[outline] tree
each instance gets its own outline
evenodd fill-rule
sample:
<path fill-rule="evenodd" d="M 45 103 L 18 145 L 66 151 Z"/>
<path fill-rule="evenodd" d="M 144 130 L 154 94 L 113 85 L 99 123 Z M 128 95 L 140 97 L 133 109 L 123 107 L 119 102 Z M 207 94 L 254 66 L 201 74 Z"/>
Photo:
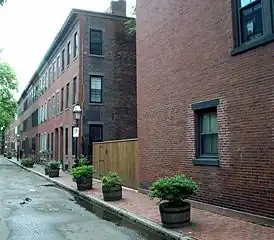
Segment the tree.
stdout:
<path fill-rule="evenodd" d="M 131 35 L 135 35 L 136 33 L 136 18 L 131 18 L 133 19 L 128 20 L 125 24 L 127 30 Z M 134 7 L 133 12 L 133 13 L 136 17 L 136 7 Z"/>
<path fill-rule="evenodd" d="M 8 127 L 14 118 L 17 111 L 17 103 L 13 95 L 14 91 L 17 91 L 17 86 L 18 84 L 15 72 L 14 71 L 10 66 L 10 65 L 0 60 L 0 129 Z"/>
<path fill-rule="evenodd" d="M 5 0 L 0 0 L 0 5 L 3 6 L 3 4 L 7 1 Z"/>

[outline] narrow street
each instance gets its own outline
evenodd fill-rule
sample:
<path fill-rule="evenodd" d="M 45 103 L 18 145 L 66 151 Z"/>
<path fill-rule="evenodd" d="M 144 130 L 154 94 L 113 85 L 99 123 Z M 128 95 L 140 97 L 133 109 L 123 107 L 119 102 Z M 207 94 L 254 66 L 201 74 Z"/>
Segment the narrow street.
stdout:
<path fill-rule="evenodd" d="M 132 239 L 145 239 L 136 232 L 101 219 L 83 208 L 73 201 L 73 196 L 66 192 L 53 186 L 51 183 L 31 173 L 26 171 L 4 159 L 0 157 L 0 226 L 1 240 L 73 240 L 91 240 L 96 239 L 100 240 L 109 239 L 117 239 L 121 240 Z"/>

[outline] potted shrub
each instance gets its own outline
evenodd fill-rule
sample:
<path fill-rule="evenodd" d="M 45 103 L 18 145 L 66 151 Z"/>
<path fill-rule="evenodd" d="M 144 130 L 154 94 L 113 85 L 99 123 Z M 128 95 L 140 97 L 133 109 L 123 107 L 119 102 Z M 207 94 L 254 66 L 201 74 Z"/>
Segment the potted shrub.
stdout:
<path fill-rule="evenodd" d="M 93 167 L 92 165 L 86 166 L 88 165 L 83 165 L 78 167 L 72 168 L 72 170 L 73 180 L 76 181 L 77 187 L 77 189 L 81 191 L 83 190 L 87 190 L 92 189 L 92 181 L 93 171 Z"/>
<path fill-rule="evenodd" d="M 11 152 L 7 152 L 7 157 L 8 159 L 12 159 L 12 153 Z"/>
<path fill-rule="evenodd" d="M 26 167 L 31 168 L 34 166 L 35 161 L 31 158 L 26 158 L 21 160 L 21 164 Z"/>
<path fill-rule="evenodd" d="M 45 175 L 46 175 L 50 174 L 48 172 L 48 163 L 45 163 L 44 165 Z"/>
<path fill-rule="evenodd" d="M 105 201 L 114 201 L 121 200 L 122 198 L 122 183 L 121 179 L 116 172 L 109 172 L 107 175 L 102 177 L 102 187 L 103 197 Z"/>
<path fill-rule="evenodd" d="M 81 154 L 80 155 L 78 159 L 79 159 L 79 165 L 81 166 L 86 165 L 90 165 L 90 162 L 89 162 L 87 157 L 85 155 Z"/>
<path fill-rule="evenodd" d="M 59 177 L 60 164 L 61 163 L 57 161 L 53 161 L 51 163 L 50 161 L 47 165 L 49 178 L 50 177 Z"/>
<path fill-rule="evenodd" d="M 149 195 L 151 199 L 156 198 L 160 200 L 159 208 L 162 222 L 163 226 L 167 228 L 178 228 L 189 224 L 190 220 L 190 204 L 184 200 L 197 192 L 198 187 L 195 181 L 183 175 L 178 175 L 178 176 L 162 178 L 153 183 L 149 190 Z"/>

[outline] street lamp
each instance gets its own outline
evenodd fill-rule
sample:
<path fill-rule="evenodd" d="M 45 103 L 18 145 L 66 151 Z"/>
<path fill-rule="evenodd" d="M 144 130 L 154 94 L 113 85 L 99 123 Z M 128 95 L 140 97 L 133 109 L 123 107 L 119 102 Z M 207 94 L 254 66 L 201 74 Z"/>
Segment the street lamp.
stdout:
<path fill-rule="evenodd" d="M 78 167 L 79 163 L 78 154 L 78 146 L 79 130 L 79 121 L 81 118 L 82 111 L 80 106 L 77 102 L 73 108 L 73 118 L 75 121 L 75 125 L 73 129 L 73 136 L 75 139 L 75 163 L 73 167 Z"/>
<path fill-rule="evenodd" d="M 20 146 L 20 136 L 18 133 L 16 137 L 17 137 L 17 161 L 19 161 L 20 157 L 20 148 L 19 150 Z"/>

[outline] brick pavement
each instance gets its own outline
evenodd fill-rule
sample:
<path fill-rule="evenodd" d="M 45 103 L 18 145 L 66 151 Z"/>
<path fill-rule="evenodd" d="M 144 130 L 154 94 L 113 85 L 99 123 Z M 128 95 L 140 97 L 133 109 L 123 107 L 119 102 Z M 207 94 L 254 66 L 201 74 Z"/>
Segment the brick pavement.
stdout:
<path fill-rule="evenodd" d="M 220 215 L 194 208 L 191 209 L 191 218 L 192 224 L 189 226 L 181 229 L 177 229 L 179 232 L 193 236 L 194 239 L 203 240 L 274 240 L 274 228 L 262 226 L 236 219 Z M 161 224 L 158 208 L 155 200 L 151 200 L 144 194 L 139 193 L 133 190 L 123 189 L 123 200 L 110 203 L 112 204 L 150 220 Z M 102 199 L 101 186 L 99 180 L 93 180 L 93 189 L 84 193 L 88 195 L 92 195 Z M 76 184 L 73 182 L 70 174 L 66 172 L 60 171 L 60 176 L 57 180 L 76 189 Z M 35 165 L 34 170 L 44 174 L 44 170 L 43 166 Z"/>

